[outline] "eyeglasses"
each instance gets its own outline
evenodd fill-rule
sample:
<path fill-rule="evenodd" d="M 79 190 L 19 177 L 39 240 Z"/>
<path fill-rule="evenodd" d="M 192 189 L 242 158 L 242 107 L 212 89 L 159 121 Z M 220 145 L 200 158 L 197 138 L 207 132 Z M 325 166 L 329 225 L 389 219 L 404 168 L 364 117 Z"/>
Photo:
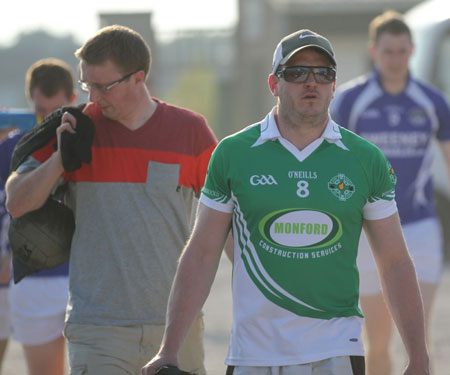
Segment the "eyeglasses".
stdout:
<path fill-rule="evenodd" d="M 316 83 L 321 84 L 328 84 L 334 82 L 336 78 L 336 70 L 332 68 L 328 67 L 312 66 L 290 66 L 282 69 L 276 72 L 276 76 L 280 78 L 284 78 L 285 81 L 293 83 L 305 83 L 308 79 L 312 71 L 314 78 Z"/>
<path fill-rule="evenodd" d="M 139 70 L 135 71 L 127 74 L 121 78 L 109 84 L 105 85 L 100 84 L 96 83 L 90 83 L 79 80 L 78 82 L 82 91 L 88 92 L 93 89 L 102 93 L 105 94 L 114 87 L 131 77 L 131 76 L 139 71 Z"/>

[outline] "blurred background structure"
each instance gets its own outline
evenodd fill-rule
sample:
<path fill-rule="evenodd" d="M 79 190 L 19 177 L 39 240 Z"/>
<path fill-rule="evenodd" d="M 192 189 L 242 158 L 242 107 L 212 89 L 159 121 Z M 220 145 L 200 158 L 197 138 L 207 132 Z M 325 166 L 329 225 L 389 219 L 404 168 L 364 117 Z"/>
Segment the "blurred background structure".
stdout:
<path fill-rule="evenodd" d="M 442 21 L 450 19 L 450 2 L 445 0 L 290 0 L 224 0 L 228 7 L 235 7 L 235 20 L 227 28 L 205 27 L 201 24 L 185 29 L 179 28 L 159 33 L 154 21 L 158 8 L 157 4 L 152 5 L 148 11 L 118 12 L 101 11 L 97 15 L 97 28 L 115 24 L 126 25 L 140 32 L 152 48 L 153 61 L 148 84 L 153 95 L 167 101 L 190 108 L 204 115 L 219 139 L 261 119 L 271 108 L 275 102 L 268 89 L 267 78 L 271 70 L 272 55 L 276 45 L 283 36 L 302 28 L 309 28 L 328 37 L 334 46 L 338 64 L 338 85 L 371 69 L 371 63 L 368 54 L 368 23 L 376 15 L 387 9 L 394 9 L 403 13 L 413 13 L 408 18 L 414 31 L 417 48 L 412 67 L 416 76 L 432 83 L 450 96 L 450 75 L 446 66 L 450 56 L 450 23 Z M 44 29 L 23 31 L 12 45 L 0 48 L 0 105 L 15 108 L 27 108 L 24 92 L 24 73 L 33 62 L 42 57 L 56 57 L 67 61 L 77 72 L 77 63 L 74 52 L 85 40 L 77 40 L 75 35 L 67 34 L 59 36 Z M 445 203 L 438 205 L 449 232 L 447 256 L 450 260 L 450 202 L 446 172 L 440 173 L 442 169 L 438 157 L 438 199 Z M 187 18 L 204 10 L 194 1 Z M 204 21 L 222 16 L 210 10 L 203 15 Z M 171 1 L 174 16 L 183 11 L 177 6 L 177 0 Z M 429 11 L 416 6 L 434 2 Z M 79 91 L 79 102 L 86 102 L 87 96 Z M 209 3 L 218 5 L 217 0 L 213 0 Z"/>
<path fill-rule="evenodd" d="M 328 37 L 335 48 L 338 62 L 338 82 L 343 82 L 370 69 L 370 61 L 367 53 L 368 23 L 373 17 L 388 8 L 404 12 L 422 1 L 415 0 L 225 0 L 233 3 L 237 10 L 237 18 L 232 26 L 226 29 L 203 29 L 177 30 L 165 35 L 159 35 L 155 32 L 153 12 L 114 13 L 102 12 L 98 14 L 98 27 L 114 24 L 126 25 L 140 32 L 151 46 L 153 53 L 153 64 L 149 82 L 153 95 L 178 104 L 187 106 L 204 114 L 220 138 L 260 119 L 273 105 L 274 101 L 267 87 L 267 77 L 270 71 L 273 52 L 281 37 L 300 28 L 309 28 Z M 0 49 L 0 104 L 11 107 L 27 107 L 23 92 L 25 71 L 36 59 L 51 56 L 65 60 L 76 70 L 77 61 L 72 53 L 83 43 L 71 35 L 58 36 L 43 30 L 23 32 L 13 45 Z M 87 99 L 81 95 L 80 102 Z"/>

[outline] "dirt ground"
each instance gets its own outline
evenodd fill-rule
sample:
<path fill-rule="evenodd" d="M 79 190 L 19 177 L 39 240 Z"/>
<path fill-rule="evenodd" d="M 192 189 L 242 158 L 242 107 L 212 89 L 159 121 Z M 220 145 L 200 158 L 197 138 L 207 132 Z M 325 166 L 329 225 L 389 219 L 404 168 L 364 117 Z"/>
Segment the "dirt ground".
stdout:
<path fill-rule="evenodd" d="M 229 334 L 229 328 L 231 324 L 231 295 L 230 291 L 231 277 L 231 265 L 224 257 L 221 262 L 215 282 L 205 307 L 205 335 L 206 357 L 206 366 L 210 375 L 221 375 L 225 374 L 224 360 L 227 353 Z M 437 298 L 433 318 L 432 338 L 434 359 L 434 370 L 433 375 L 450 375 L 450 265 L 447 264 Z M 11 342 L 8 349 L 3 367 L 2 375 L 25 375 L 27 372 L 20 346 L 15 342 Z M 405 359 L 401 343 L 397 335 L 392 348 L 395 354 L 394 374 L 401 374 Z"/>

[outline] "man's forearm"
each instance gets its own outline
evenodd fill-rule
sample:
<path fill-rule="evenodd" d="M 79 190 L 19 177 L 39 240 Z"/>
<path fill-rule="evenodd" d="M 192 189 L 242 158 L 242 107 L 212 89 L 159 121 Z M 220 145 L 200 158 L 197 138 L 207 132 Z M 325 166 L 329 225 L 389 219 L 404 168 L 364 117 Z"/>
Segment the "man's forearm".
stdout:
<path fill-rule="evenodd" d="M 169 300 L 165 335 L 161 347 L 161 352 L 171 358 L 176 356 L 185 337 L 190 327 L 199 314 L 209 294 L 216 273 L 220 258 L 220 253 L 214 253 L 201 256 L 189 254 L 192 250 L 188 248 L 182 256 L 172 288 Z"/>
<path fill-rule="evenodd" d="M 426 347 L 424 318 L 423 307 L 416 275 L 412 261 L 409 257 L 405 257 L 402 261 L 392 265 L 388 269 L 380 271 L 380 275 L 383 288 L 383 293 L 400 334 L 411 362 L 414 361 L 417 366 L 428 366 L 429 361 Z"/>
<path fill-rule="evenodd" d="M 49 196 L 63 171 L 62 163 L 58 154 L 54 153 L 50 158 L 37 168 L 24 174 L 18 174 L 13 172 L 7 181 L 5 188 L 7 196 L 6 205 L 7 209 L 13 217 L 19 217 L 30 211 L 37 209 L 43 205 Z"/>
<path fill-rule="evenodd" d="M 210 291 L 219 263 L 222 252 L 230 227 L 232 214 L 220 212 L 207 207 L 200 203 L 196 222 L 192 236 L 181 257 L 170 295 L 164 337 L 158 354 L 145 365 L 142 370 L 142 375 L 153 375 L 160 366 L 168 364 L 178 365 L 177 355 L 191 325 L 198 315 Z"/>

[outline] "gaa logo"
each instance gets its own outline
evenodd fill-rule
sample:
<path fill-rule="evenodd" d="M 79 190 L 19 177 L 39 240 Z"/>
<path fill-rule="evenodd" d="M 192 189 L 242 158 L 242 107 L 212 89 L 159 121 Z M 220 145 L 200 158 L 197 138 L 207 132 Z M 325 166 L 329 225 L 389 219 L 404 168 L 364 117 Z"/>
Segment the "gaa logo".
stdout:
<path fill-rule="evenodd" d="M 271 175 L 265 176 L 267 175 L 254 175 L 250 177 L 250 181 L 251 185 L 255 186 L 258 185 L 273 185 L 273 184 L 277 185 L 277 183 L 273 176 Z"/>
<path fill-rule="evenodd" d="M 355 186 L 351 180 L 343 174 L 339 174 L 330 180 L 328 184 L 328 188 L 331 192 L 334 195 L 341 201 L 345 201 L 351 197 L 355 191 Z"/>

